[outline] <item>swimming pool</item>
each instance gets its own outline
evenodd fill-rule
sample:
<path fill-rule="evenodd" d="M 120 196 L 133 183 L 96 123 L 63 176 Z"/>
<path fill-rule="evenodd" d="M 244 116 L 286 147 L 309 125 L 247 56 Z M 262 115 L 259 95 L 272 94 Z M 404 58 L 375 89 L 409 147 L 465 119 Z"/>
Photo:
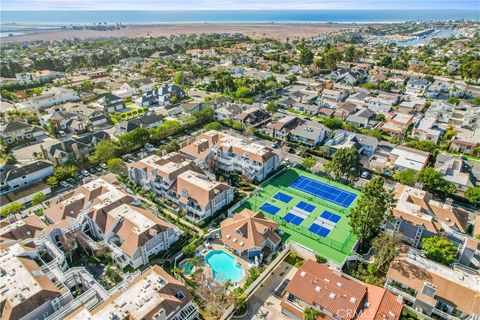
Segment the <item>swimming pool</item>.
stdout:
<path fill-rule="evenodd" d="M 192 273 L 193 269 L 193 263 L 189 260 L 184 260 L 179 264 L 180 268 L 185 275 L 190 275 Z"/>
<path fill-rule="evenodd" d="M 208 253 L 205 257 L 205 262 L 211 267 L 212 271 L 212 276 L 216 281 L 220 282 L 224 282 L 228 280 L 232 282 L 238 282 L 242 279 L 244 275 L 244 271 L 242 267 L 236 263 L 235 258 L 229 254 L 221 250 L 216 250 Z"/>

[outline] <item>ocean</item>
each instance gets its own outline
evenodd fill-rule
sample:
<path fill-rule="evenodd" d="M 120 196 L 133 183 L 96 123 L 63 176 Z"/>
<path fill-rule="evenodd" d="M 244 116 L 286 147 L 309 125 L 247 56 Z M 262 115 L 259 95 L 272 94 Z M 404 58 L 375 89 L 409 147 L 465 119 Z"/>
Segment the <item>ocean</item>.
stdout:
<path fill-rule="evenodd" d="M 373 23 L 410 21 L 475 19 L 480 21 L 480 9 L 478 10 L 260 10 L 232 10 L 228 11 L 218 10 L 192 11 L 65 11 L 1 11 L 0 16 L 2 26 L 13 24 L 42 25 L 59 25 L 105 23 L 140 24 L 183 23 L 190 23 L 215 22 L 219 23 L 282 22 L 330 22 L 334 23 L 351 22 L 366 22 Z"/>

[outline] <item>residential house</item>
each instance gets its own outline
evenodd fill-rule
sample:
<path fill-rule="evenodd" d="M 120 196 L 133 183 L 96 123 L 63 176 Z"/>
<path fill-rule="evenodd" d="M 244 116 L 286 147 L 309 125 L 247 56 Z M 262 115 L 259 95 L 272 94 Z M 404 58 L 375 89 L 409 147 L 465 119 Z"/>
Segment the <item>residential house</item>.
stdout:
<path fill-rule="evenodd" d="M 205 107 L 203 103 L 201 102 L 186 102 L 188 103 L 183 103 L 180 105 L 180 109 L 185 113 L 192 115 L 197 112 L 203 110 Z"/>
<path fill-rule="evenodd" d="M 132 119 L 123 121 L 118 124 L 115 129 L 115 134 L 118 136 L 128 132 L 130 132 L 138 128 L 142 128 L 146 129 L 155 127 L 160 126 L 163 122 L 163 117 L 155 113 L 151 112 L 141 116 L 137 118 Z"/>
<path fill-rule="evenodd" d="M 475 186 L 475 181 L 471 173 L 472 169 L 468 162 L 459 157 L 447 154 L 439 154 L 436 158 L 435 168 L 442 174 L 444 179 L 451 182 L 455 184 L 457 190 L 464 192 L 468 188 Z"/>
<path fill-rule="evenodd" d="M 94 150 L 97 144 L 102 140 L 109 139 L 109 135 L 103 131 L 98 132 L 90 133 L 80 137 L 73 137 L 64 141 L 54 144 L 46 148 L 45 149 L 42 145 L 41 148 L 44 158 L 49 160 L 57 165 L 65 165 L 70 160 L 77 161 L 81 161 L 87 158 Z"/>
<path fill-rule="evenodd" d="M 230 218 L 228 218 L 222 221 L 220 225 L 221 239 L 224 245 L 238 255 L 246 258 L 252 260 L 256 257 L 260 256 L 265 248 L 267 248 L 272 251 L 276 251 L 281 242 L 280 236 L 276 232 L 279 225 L 275 222 L 268 219 L 260 212 L 255 212 L 248 209 L 244 209 Z"/>
<path fill-rule="evenodd" d="M 215 171 L 227 173 L 238 173 L 251 180 L 261 181 L 278 168 L 280 164 L 281 159 L 271 148 L 255 143 L 250 143 L 242 139 L 219 132 L 215 130 L 211 130 L 199 136 L 195 142 L 188 145 L 181 149 L 180 152 L 191 157 L 205 162 Z"/>
<path fill-rule="evenodd" d="M 291 131 L 293 130 L 302 123 L 302 119 L 294 116 L 286 116 L 281 118 L 274 122 L 270 122 L 265 128 L 268 135 L 272 136 L 273 138 L 282 139 L 287 139 Z"/>
<path fill-rule="evenodd" d="M 32 97 L 28 100 L 24 102 L 18 103 L 19 107 L 24 108 L 33 107 L 40 110 L 56 105 L 79 100 L 79 97 L 75 90 L 69 89 L 54 87 L 53 88 L 43 91 L 40 95 Z"/>
<path fill-rule="evenodd" d="M 98 101 L 99 106 L 106 112 L 112 112 L 124 109 L 125 107 L 124 99 L 121 97 L 111 93 L 106 95 L 99 100 Z"/>
<path fill-rule="evenodd" d="M 332 269 L 326 265 L 317 263 L 312 260 L 307 260 L 297 271 L 285 289 L 285 294 L 281 302 L 282 313 L 292 319 L 299 320 L 305 318 L 304 312 L 306 308 L 312 308 L 322 315 L 331 319 L 346 320 L 360 319 L 364 320 L 371 319 L 399 320 L 401 316 L 403 305 L 394 295 L 383 288 L 365 284 L 345 275 L 340 271 Z"/>
<path fill-rule="evenodd" d="M 427 165 L 430 155 L 428 152 L 422 151 L 415 149 L 399 145 L 392 150 L 389 160 L 389 167 L 396 171 L 401 171 L 409 169 L 412 169 L 416 171 L 420 171 Z"/>
<path fill-rule="evenodd" d="M 324 89 L 321 94 L 320 99 L 320 105 L 321 107 L 334 108 L 335 106 L 338 102 L 342 102 L 345 97 L 345 93 L 341 90 Z"/>
<path fill-rule="evenodd" d="M 148 78 L 141 78 L 143 79 L 136 80 L 132 82 L 132 87 L 135 88 L 135 93 L 143 93 L 148 92 L 154 90 L 154 88 L 155 82 Z"/>
<path fill-rule="evenodd" d="M 335 108 L 335 114 L 334 112 L 335 117 L 342 119 L 340 120 L 345 120 L 348 116 L 353 114 L 359 111 L 359 105 L 355 103 L 351 102 L 347 100 L 346 102 L 337 103 L 336 107 Z"/>
<path fill-rule="evenodd" d="M 290 132 L 289 139 L 290 141 L 298 143 L 308 147 L 313 147 L 317 146 L 322 142 L 323 142 L 325 138 L 329 131 L 324 125 L 318 122 L 309 120 L 298 125 L 295 129 Z"/>
<path fill-rule="evenodd" d="M 427 89 L 430 84 L 430 81 L 420 78 L 415 78 L 413 77 L 409 79 L 406 86 L 407 90 L 414 91 L 423 91 Z"/>
<path fill-rule="evenodd" d="M 128 287 L 118 291 L 108 299 L 104 300 L 101 304 L 90 310 L 83 306 L 79 307 L 64 319 L 69 320 L 100 319 L 110 319 L 112 318 L 120 320 L 137 319 L 156 319 L 191 320 L 199 318 L 199 313 L 192 296 L 184 284 L 170 275 L 159 266 L 155 265 L 148 269 L 129 284 Z"/>
<path fill-rule="evenodd" d="M 463 236 L 459 236 L 459 234 L 465 234 L 468 229 L 468 212 L 465 211 L 452 205 L 451 199 L 443 203 L 432 199 L 433 195 L 426 191 L 413 187 L 402 185 L 396 187 L 395 196 L 396 204 L 392 211 L 393 219 L 387 222 L 386 229 L 391 231 L 395 234 L 400 233 L 405 241 L 415 247 L 419 247 L 423 238 L 431 237 L 440 234 L 451 235 L 451 240 L 462 245 L 465 240 Z"/>
<path fill-rule="evenodd" d="M 385 115 L 387 114 L 392 110 L 393 106 L 397 104 L 400 98 L 396 95 L 385 95 L 379 96 L 381 95 L 374 97 L 367 97 L 365 100 L 367 107 L 376 113 L 380 113 Z"/>
<path fill-rule="evenodd" d="M 7 144 L 9 144 L 31 140 L 43 135 L 44 135 L 44 131 L 40 127 L 32 125 L 23 122 L 13 121 L 15 122 L 10 122 L 5 125 L 0 126 L 0 135 L 2 139 L 6 141 Z"/>
<path fill-rule="evenodd" d="M 232 119 L 244 111 L 243 107 L 236 104 L 230 104 L 225 106 L 215 109 L 214 115 L 214 119 L 217 121 L 223 121 L 227 119 Z"/>
<path fill-rule="evenodd" d="M 381 131 L 396 135 L 402 135 L 406 133 L 409 127 L 414 121 L 414 115 L 404 114 L 396 112 L 379 128 Z"/>
<path fill-rule="evenodd" d="M 27 204 L 32 201 L 34 195 L 40 192 L 48 196 L 52 191 L 50 186 L 42 181 L 37 182 L 25 186 L 21 186 L 16 189 L 2 195 L 0 195 L 0 209 L 8 205 L 13 202 L 19 202 L 17 203 Z"/>
<path fill-rule="evenodd" d="M 478 292 L 480 292 L 480 281 L 478 275 L 467 272 L 459 268 L 452 268 L 427 259 L 422 253 L 413 248 L 404 248 L 404 252 L 391 263 L 387 274 L 386 289 L 403 298 L 403 301 L 414 309 L 428 317 L 436 319 L 463 319 L 474 318 L 480 314 L 480 306 L 478 303 Z"/>
<path fill-rule="evenodd" d="M 80 120 L 80 115 L 76 113 L 60 110 L 59 111 L 55 111 L 51 114 L 48 114 L 40 117 L 40 121 L 41 125 L 47 126 L 52 123 L 56 130 L 62 130 L 69 131 L 73 121 L 76 120 Z M 84 129 L 86 129 L 87 125 L 85 122 Z"/>
<path fill-rule="evenodd" d="M 431 141 L 437 143 L 446 131 L 446 126 L 438 123 L 436 118 L 430 117 L 424 117 L 415 125 L 412 131 L 412 136 L 421 140 Z"/>
<path fill-rule="evenodd" d="M 440 81 L 434 81 L 425 91 L 424 95 L 426 98 L 433 99 L 441 98 L 443 94 L 448 92 L 448 84 L 444 82 Z"/>
<path fill-rule="evenodd" d="M 358 150 L 359 153 L 367 156 L 371 156 L 375 151 L 378 145 L 378 139 L 374 137 L 369 136 L 348 131 L 340 130 L 336 130 L 333 138 L 331 138 L 325 142 L 324 146 L 327 147 L 332 155 L 338 150 L 344 148 L 350 148 L 352 147 Z"/>
<path fill-rule="evenodd" d="M 63 78 L 65 76 L 63 73 L 55 71 L 47 70 L 39 70 L 41 71 L 34 72 L 16 73 L 15 76 L 16 79 L 26 84 L 41 83 L 50 82 L 55 79 Z"/>
<path fill-rule="evenodd" d="M 0 195 L 10 192 L 14 190 L 34 184 L 34 183 L 42 181 L 47 177 L 53 174 L 53 164 L 47 161 L 40 160 L 22 165 L 16 166 L 11 168 L 7 171 L 1 173 L 0 188 Z"/>
<path fill-rule="evenodd" d="M 178 175 L 176 183 L 176 192 L 178 199 L 178 204 L 182 209 L 186 210 L 186 217 L 195 221 L 201 221 L 213 215 L 224 207 L 232 202 L 234 197 L 234 189 L 227 184 L 213 180 L 208 176 L 198 172 L 189 170 Z"/>
<path fill-rule="evenodd" d="M 257 107 L 252 107 L 233 117 L 233 121 L 238 122 L 240 122 L 246 126 L 259 126 L 267 122 L 270 118 L 270 114 L 264 110 Z"/>
<path fill-rule="evenodd" d="M 355 113 L 348 116 L 347 117 L 345 121 L 351 124 L 361 128 L 373 128 L 376 123 L 375 118 L 375 112 L 368 108 L 359 108 L 359 110 Z"/>
<path fill-rule="evenodd" d="M 479 153 L 478 148 L 480 145 L 480 127 L 474 130 L 464 129 L 458 128 L 456 132 L 455 136 L 452 141 L 449 148 L 451 151 L 458 152 L 469 155 L 475 155 Z"/>
<path fill-rule="evenodd" d="M 208 107 L 214 110 L 216 110 L 220 108 L 223 108 L 229 105 L 231 100 L 228 98 L 224 96 L 219 96 L 221 97 L 214 98 L 204 103 L 205 107 Z"/>

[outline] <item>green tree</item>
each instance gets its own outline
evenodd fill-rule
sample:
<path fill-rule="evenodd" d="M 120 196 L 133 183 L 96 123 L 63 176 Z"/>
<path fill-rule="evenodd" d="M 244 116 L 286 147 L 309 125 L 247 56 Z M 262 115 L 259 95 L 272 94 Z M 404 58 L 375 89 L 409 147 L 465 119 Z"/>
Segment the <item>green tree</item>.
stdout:
<path fill-rule="evenodd" d="M 338 48 L 330 48 L 325 54 L 323 58 L 324 61 L 327 68 L 329 68 L 331 70 L 336 68 L 338 61 L 339 63 L 342 59 L 342 55 Z"/>
<path fill-rule="evenodd" d="M 480 205 L 480 187 L 469 187 L 465 192 L 465 196 L 468 201 L 472 204 L 477 207 Z"/>
<path fill-rule="evenodd" d="M 120 158 L 112 158 L 107 161 L 108 170 L 115 173 L 120 173 L 125 169 L 125 165 L 123 160 Z"/>
<path fill-rule="evenodd" d="M 46 195 L 40 191 L 32 196 L 32 201 L 31 199 L 32 205 L 36 205 L 41 204 L 46 200 Z"/>
<path fill-rule="evenodd" d="M 304 310 L 304 320 L 316 320 L 321 314 L 320 312 L 316 310 L 311 307 L 306 307 Z"/>
<path fill-rule="evenodd" d="M 211 122 L 205 125 L 204 128 L 206 131 L 215 130 L 220 130 L 222 128 L 222 124 L 218 122 L 214 121 L 216 122 Z"/>
<path fill-rule="evenodd" d="M 393 205 L 393 194 L 390 192 L 384 189 L 384 182 L 383 178 L 375 177 L 365 185 L 362 191 L 362 194 L 356 204 L 348 214 L 350 220 L 349 223 L 352 229 L 352 233 L 358 237 L 359 241 L 360 247 L 364 247 L 369 240 L 376 236 L 385 220 L 390 214 L 391 209 Z"/>
<path fill-rule="evenodd" d="M 239 131 L 243 130 L 243 124 L 240 122 L 235 122 L 234 124 L 233 122 L 232 128 L 235 130 Z"/>
<path fill-rule="evenodd" d="M 176 73 L 176 74 L 174 78 L 174 83 L 178 85 L 183 85 L 185 81 L 185 74 L 183 72 L 180 72 Z"/>
<path fill-rule="evenodd" d="M 46 183 L 52 187 L 53 187 L 57 186 L 59 182 L 57 178 L 55 176 L 51 176 L 46 179 Z"/>
<path fill-rule="evenodd" d="M 316 164 L 316 160 L 312 157 L 306 157 L 308 158 L 304 158 L 302 162 L 302 166 L 308 170 L 310 170 Z"/>
<path fill-rule="evenodd" d="M 386 233 L 382 233 L 373 239 L 372 243 L 372 247 L 375 256 L 374 265 L 375 272 L 380 272 L 386 273 L 391 261 L 398 255 L 401 242 L 401 237 L 398 233 L 396 236 Z"/>
<path fill-rule="evenodd" d="M 352 61 L 356 60 L 357 54 L 354 46 L 352 45 L 348 47 L 347 48 L 344 53 L 344 57 L 345 61 L 350 62 L 354 62 Z"/>
<path fill-rule="evenodd" d="M 450 265 L 455 259 L 458 248 L 456 247 L 454 243 L 441 236 L 435 236 L 422 239 L 422 249 L 425 250 L 425 253 L 428 258 L 446 265 Z"/>
<path fill-rule="evenodd" d="M 267 104 L 266 109 L 266 111 L 270 113 L 271 114 L 273 114 L 277 112 L 279 108 L 278 104 L 276 102 L 272 101 L 271 101 Z"/>
<path fill-rule="evenodd" d="M 294 74 L 290 74 L 286 76 L 286 78 L 289 82 L 291 84 L 295 83 L 298 79 L 297 78 Z"/>
<path fill-rule="evenodd" d="M 251 96 L 251 91 L 249 87 L 241 86 L 242 87 L 238 87 L 235 93 L 235 96 L 240 99 L 242 98 L 246 98 L 250 96 Z"/>
<path fill-rule="evenodd" d="M 89 158 L 89 161 L 93 163 L 99 163 L 106 162 L 116 156 L 117 148 L 116 143 L 110 140 L 102 140 L 97 144 L 93 153 Z"/>
<path fill-rule="evenodd" d="M 79 169 L 76 166 L 72 165 L 68 165 L 66 166 L 60 167 L 56 167 L 54 170 L 54 174 L 55 178 L 59 181 L 65 180 L 69 178 L 75 178 Z"/>
<path fill-rule="evenodd" d="M 245 129 L 245 135 L 248 137 L 254 136 L 256 132 L 256 130 L 254 126 L 247 126 Z"/>
<path fill-rule="evenodd" d="M 413 169 L 406 169 L 408 170 L 404 170 L 395 172 L 393 176 L 394 180 L 399 182 L 402 184 L 414 187 L 417 181 L 417 173 L 418 172 Z"/>
<path fill-rule="evenodd" d="M 118 142 L 121 148 L 130 149 L 138 145 L 142 145 L 147 142 L 150 137 L 150 134 L 148 130 L 144 128 L 137 128 L 129 132 L 125 133 L 118 137 Z"/>
<path fill-rule="evenodd" d="M 456 188 L 453 183 L 444 179 L 441 173 L 437 171 L 431 167 L 426 167 L 422 169 L 418 175 L 417 181 L 423 184 L 424 189 L 432 193 L 436 192 L 445 197 L 448 194 L 456 192 Z"/>
<path fill-rule="evenodd" d="M 362 166 L 360 162 L 360 156 L 357 149 L 353 147 L 349 148 L 343 148 L 336 151 L 331 161 L 327 162 L 324 166 L 325 171 L 335 179 L 344 179 L 351 183 L 357 180 L 361 174 Z"/>
<path fill-rule="evenodd" d="M 7 216 L 13 214 L 18 213 L 25 209 L 25 205 L 19 202 L 13 202 L 3 207 L 0 211 L 0 216 L 6 217 Z"/>
<path fill-rule="evenodd" d="M 323 124 L 328 128 L 331 130 L 335 130 L 340 129 L 343 127 L 343 121 L 339 119 L 335 118 L 326 118 L 328 119 L 324 119 Z"/>
<path fill-rule="evenodd" d="M 300 64 L 304 66 L 306 66 L 312 64 L 314 56 L 313 52 L 310 49 L 306 48 L 302 48 L 300 51 L 299 60 Z"/>

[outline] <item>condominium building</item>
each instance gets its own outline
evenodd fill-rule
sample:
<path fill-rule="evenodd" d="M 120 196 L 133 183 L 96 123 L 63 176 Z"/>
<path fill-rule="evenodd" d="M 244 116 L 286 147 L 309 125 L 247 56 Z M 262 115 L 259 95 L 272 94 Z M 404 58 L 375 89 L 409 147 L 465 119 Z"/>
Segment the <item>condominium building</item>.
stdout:
<path fill-rule="evenodd" d="M 34 259 L 35 255 L 32 248 L 27 247 L 17 243 L 10 246 L 2 246 L 0 253 L 0 275 L 2 280 L 0 284 L 0 312 L 1 318 L 5 320 L 9 319 L 13 320 L 20 319 L 44 319 L 60 308 L 62 297 L 67 292 L 59 288 L 45 275 L 41 272 L 40 267 Z"/>
<path fill-rule="evenodd" d="M 233 201 L 234 197 L 234 189 L 227 184 L 209 179 L 209 177 L 203 174 L 189 170 L 179 175 L 177 179 L 176 190 L 176 196 L 178 200 L 178 205 L 185 210 L 187 214 L 187 218 L 194 220 L 202 220 L 212 215 Z"/>
<path fill-rule="evenodd" d="M 402 303 L 392 294 L 384 289 L 362 283 L 347 276 L 336 270 L 331 269 L 326 265 L 317 263 L 312 260 L 307 260 L 298 270 L 285 289 L 286 293 L 281 301 L 282 313 L 292 319 L 304 319 L 304 312 L 306 308 L 311 308 L 323 314 L 323 318 L 339 320 L 351 320 L 355 319 L 368 320 L 396 320 L 400 318 L 403 307 Z"/>
<path fill-rule="evenodd" d="M 280 157 L 274 152 L 272 148 L 266 147 L 256 143 L 250 143 L 240 138 L 235 137 L 219 132 L 215 130 L 211 130 L 199 136 L 195 142 L 181 149 L 180 152 L 193 158 L 205 161 L 213 170 L 226 173 L 238 173 L 250 180 L 261 181 L 278 168 L 280 164 Z"/>
<path fill-rule="evenodd" d="M 160 266 L 155 265 L 133 280 L 127 288 L 114 294 L 92 310 L 89 310 L 83 306 L 78 308 L 64 319 L 69 320 L 102 319 L 116 319 L 120 320 L 137 319 L 154 319 L 189 320 L 198 317 L 198 311 L 191 295 L 185 286 L 167 273 Z"/>
<path fill-rule="evenodd" d="M 459 319 L 476 319 L 480 314 L 480 278 L 477 273 L 468 273 L 459 268 L 453 268 L 442 265 L 426 258 L 417 250 L 413 248 L 404 248 L 404 252 L 393 261 L 387 274 L 386 288 L 395 294 L 402 297 L 405 304 L 415 309 L 429 318 L 450 320 Z"/>

